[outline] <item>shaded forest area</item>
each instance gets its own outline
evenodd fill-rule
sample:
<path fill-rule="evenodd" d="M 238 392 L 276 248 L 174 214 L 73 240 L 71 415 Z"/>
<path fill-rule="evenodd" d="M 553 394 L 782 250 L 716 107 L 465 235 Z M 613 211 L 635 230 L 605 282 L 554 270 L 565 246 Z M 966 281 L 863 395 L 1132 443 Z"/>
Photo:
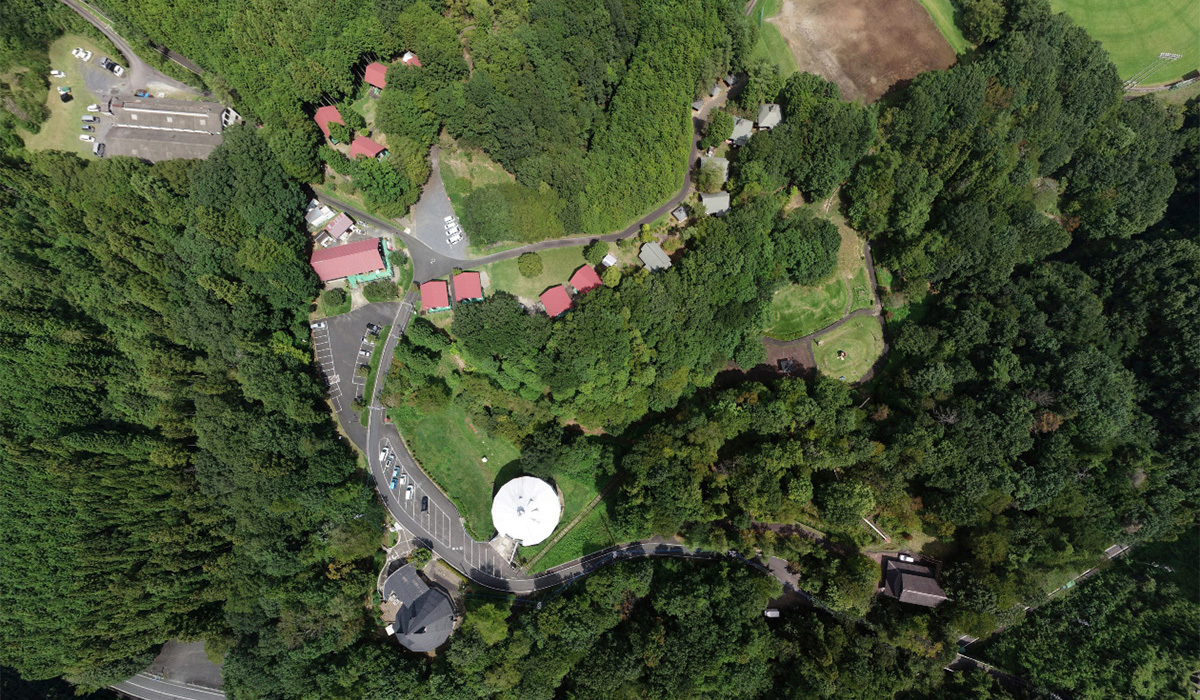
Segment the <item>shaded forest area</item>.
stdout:
<path fill-rule="evenodd" d="M 25 152 L 8 121 L 0 170 L 0 394 L 0 663 L 35 681 L 60 676 L 91 690 L 138 672 L 167 638 L 203 639 L 225 659 L 226 688 L 233 698 L 558 697 L 1016 698 L 986 675 L 945 676 L 958 633 L 987 634 L 1093 563 L 1108 544 L 1168 541 L 1195 525 L 1200 431 L 1200 373 L 1200 255 L 1196 226 L 1200 110 L 1120 98 L 1120 82 L 1098 45 L 1040 1 L 1009 2 L 1002 33 L 961 66 L 921 76 L 885 106 L 843 104 L 832 84 L 804 74 L 776 84 L 786 123 L 753 139 L 732 160 L 733 211 L 687 229 L 687 250 L 669 271 L 633 274 L 585 296 L 562 321 L 527 314 L 505 294 L 462 309 L 446 334 L 418 321 L 387 379 L 386 400 L 419 413 L 456 401 L 480 424 L 522 446 L 522 467 L 536 474 L 623 474 L 614 520 L 623 537 L 681 533 L 694 545 L 778 554 L 801 573 L 801 587 L 830 612 L 792 611 L 779 622 L 761 616 L 777 585 L 749 568 L 721 564 L 631 563 L 600 571 L 533 609 L 510 601 L 470 602 L 465 625 L 435 661 L 404 656 L 377 632 L 370 597 L 384 512 L 330 418 L 312 365 L 306 314 L 319 286 L 308 266 L 300 184 L 316 172 L 316 135 L 303 110 L 323 94 L 347 95 L 363 41 L 382 54 L 414 48 L 444 90 L 463 92 L 437 124 L 469 111 L 468 96 L 515 54 L 517 41 L 480 53 L 469 81 L 452 23 L 468 8 L 407 4 L 311 9 L 307 20 L 331 22 L 320 47 L 294 43 L 274 22 L 292 15 L 148 4 L 138 20 L 171 33 L 173 47 L 220 72 L 267 128 L 233 128 L 209 161 L 156 163 Z M 691 4 L 518 11 L 472 3 L 497 29 L 479 47 L 512 31 L 527 49 L 583 36 L 573 17 L 591 17 L 597 43 L 625 16 L 624 79 L 582 57 L 546 59 L 574 100 L 535 118 L 576 119 L 546 151 L 513 149 L 521 122 L 467 120 L 480 144 L 529 184 L 588 144 L 583 167 L 552 188 L 562 200 L 608 192 L 586 169 L 651 134 L 671 134 L 670 104 L 641 126 L 600 116 L 644 111 L 647 89 L 676 99 L 743 55 L 728 7 Z M 913 314 L 889 324 L 890 362 L 864 390 L 821 378 L 749 382 L 724 372 L 762 361 L 758 333 L 775 287 L 818 277 L 833 264 L 828 224 L 785 206 L 791 188 L 818 198 L 840 186 L 852 225 L 868 234 Z M 1000 636 L 997 657 L 1048 685 L 1085 689 L 1096 697 L 1178 691 L 1143 679 L 1172 657 L 1195 659 L 1195 651 L 1147 624 L 1122 624 L 1119 614 L 1139 594 L 1170 620 L 1195 620 L 1195 600 L 1137 576 L 1100 597 L 1089 586 Z M 929 612 L 871 596 L 879 570 L 854 550 L 866 540 L 860 516 L 871 515 L 904 541 L 938 540 L 949 603 Z M 1039 667 L 1076 608 L 1101 621 L 1113 647 L 1154 651 L 1128 657 L 1130 673 L 1079 678 Z M 816 522 L 832 535 L 829 548 L 760 528 L 760 522 Z M 690 30 L 652 44 L 637 39 L 654 16 L 670 27 L 672 9 Z M 479 93 L 528 105 L 517 83 Z M 670 139 L 643 154 L 669 173 Z M 579 208 L 583 228 L 621 213 Z M 406 106 L 411 135 L 432 129 Z M 206 30 L 238 47 L 197 45 Z M 607 436 L 582 435 L 565 422 L 606 429 Z M 1080 641 L 1075 670 L 1098 651 Z M 381 24 L 396 36 L 358 40 Z M 535 68 L 531 58 L 494 73 Z"/>

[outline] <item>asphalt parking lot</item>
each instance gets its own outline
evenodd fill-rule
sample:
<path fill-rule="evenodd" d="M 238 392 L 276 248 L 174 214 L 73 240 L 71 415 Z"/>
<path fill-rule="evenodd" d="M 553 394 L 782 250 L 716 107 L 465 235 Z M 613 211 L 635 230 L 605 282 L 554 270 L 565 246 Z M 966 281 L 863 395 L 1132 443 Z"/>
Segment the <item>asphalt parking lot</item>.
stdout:
<path fill-rule="evenodd" d="M 464 230 L 465 237 L 453 245 L 448 242 L 445 227 L 445 217 L 456 215 L 446 192 L 441 178 L 438 149 L 434 148 L 431 154 L 431 163 L 432 171 L 430 179 L 424 188 L 420 199 L 412 208 L 413 225 L 411 235 L 435 252 L 453 258 L 465 258 L 467 245 L 469 244 L 469 231 Z"/>

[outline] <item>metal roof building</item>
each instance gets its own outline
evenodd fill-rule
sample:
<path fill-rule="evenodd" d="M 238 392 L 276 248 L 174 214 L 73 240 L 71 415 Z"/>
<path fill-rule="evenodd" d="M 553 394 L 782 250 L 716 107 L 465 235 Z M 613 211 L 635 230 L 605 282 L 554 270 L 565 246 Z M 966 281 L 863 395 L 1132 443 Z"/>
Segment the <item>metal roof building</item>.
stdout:
<path fill-rule="evenodd" d="M 103 111 L 114 116 L 114 123 L 104 139 L 107 154 L 111 156 L 130 156 L 149 161 L 158 161 L 179 158 L 205 158 L 222 142 L 224 106 L 216 102 L 191 101 L 157 98 L 111 98 L 103 104 Z"/>
<path fill-rule="evenodd" d="M 455 302 L 473 301 L 482 300 L 483 296 L 480 273 L 473 271 L 467 271 L 453 276 L 452 280 L 454 289 Z"/>
<path fill-rule="evenodd" d="M 353 140 L 350 149 L 349 157 L 353 159 L 359 156 L 366 156 L 371 158 L 375 158 L 382 154 L 386 156 L 387 152 L 386 147 L 365 136 L 356 136 Z"/>
<path fill-rule="evenodd" d="M 740 146 L 747 143 L 753 131 L 754 123 L 740 117 L 735 117 L 733 131 L 729 139 L 732 144 Z"/>
<path fill-rule="evenodd" d="M 376 271 L 385 268 L 381 248 L 381 239 L 373 238 L 344 245 L 314 251 L 310 259 L 311 266 L 323 282 Z"/>
<path fill-rule="evenodd" d="M 652 241 L 643 245 L 639 253 L 639 258 L 648 270 L 654 271 L 664 269 L 671 267 L 671 263 L 670 259 L 662 249 L 657 242 Z"/>
<path fill-rule="evenodd" d="M 372 62 L 366 68 L 364 72 L 364 80 L 370 85 L 381 90 L 386 87 L 386 75 L 387 67 L 379 62 Z"/>
<path fill-rule="evenodd" d="M 569 280 L 569 284 L 580 294 L 585 293 L 602 285 L 602 280 L 591 265 L 584 265 L 575 272 Z"/>
<path fill-rule="evenodd" d="M 730 207 L 730 195 L 726 192 L 722 191 L 711 194 L 701 194 L 700 199 L 709 215 L 720 215 L 729 211 Z"/>
<path fill-rule="evenodd" d="M 547 314 L 552 317 L 556 317 L 564 313 L 571 308 L 572 304 L 569 294 L 561 284 L 548 289 L 540 295 L 540 299 Z"/>
<path fill-rule="evenodd" d="M 327 105 L 317 109 L 314 118 L 325 138 L 330 138 L 330 133 L 328 124 L 332 122 L 345 125 L 344 121 L 336 107 L 331 105 Z"/>
<path fill-rule="evenodd" d="M 430 313 L 449 309 L 450 305 L 447 281 L 438 279 L 425 282 L 420 285 L 421 305 L 421 310 L 426 313 Z"/>
<path fill-rule="evenodd" d="M 507 482 L 497 493 L 493 501 L 492 512 L 493 524 L 498 532 L 526 546 L 536 545 L 550 536 L 556 527 L 562 514 L 562 504 L 555 489 L 546 482 L 531 476 L 522 476 Z"/>
<path fill-rule="evenodd" d="M 782 113 L 779 104 L 767 103 L 761 106 L 757 116 L 756 123 L 758 128 L 763 129 L 771 129 L 778 125 L 782 119 Z"/>
<path fill-rule="evenodd" d="M 932 568 L 923 564 L 886 559 L 885 568 L 885 593 L 903 602 L 930 607 L 935 607 L 948 598 L 934 577 Z"/>
<path fill-rule="evenodd" d="M 407 564 L 388 576 L 384 583 L 384 599 L 400 604 L 392 629 L 399 642 L 408 649 L 415 652 L 432 652 L 447 640 L 453 630 L 454 608 L 447 594 L 439 588 L 431 587 L 422 580 L 413 564 Z"/>

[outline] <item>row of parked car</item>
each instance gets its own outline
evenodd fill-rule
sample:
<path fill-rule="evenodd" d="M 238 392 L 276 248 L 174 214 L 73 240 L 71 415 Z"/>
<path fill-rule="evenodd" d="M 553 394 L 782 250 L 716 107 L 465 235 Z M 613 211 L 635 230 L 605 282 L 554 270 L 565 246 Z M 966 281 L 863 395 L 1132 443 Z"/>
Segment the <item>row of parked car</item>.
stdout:
<path fill-rule="evenodd" d="M 457 243 L 463 240 L 464 235 L 458 221 L 454 215 L 445 217 L 444 221 L 448 243 L 452 245 Z"/>
<path fill-rule="evenodd" d="M 384 472 L 391 471 L 390 487 L 393 492 L 400 488 L 404 488 L 404 497 L 405 501 L 412 500 L 414 492 L 414 486 L 409 482 L 407 472 L 402 470 L 397 461 L 397 456 L 386 444 L 380 451 L 380 460 L 384 465 Z M 428 496 L 422 496 L 420 505 L 422 513 L 428 511 Z"/>

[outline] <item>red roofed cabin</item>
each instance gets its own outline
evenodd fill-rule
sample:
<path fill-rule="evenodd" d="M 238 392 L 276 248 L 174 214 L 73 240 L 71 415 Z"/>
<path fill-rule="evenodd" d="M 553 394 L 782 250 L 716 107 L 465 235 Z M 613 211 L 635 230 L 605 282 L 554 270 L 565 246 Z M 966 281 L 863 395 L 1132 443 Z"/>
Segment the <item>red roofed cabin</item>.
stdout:
<path fill-rule="evenodd" d="M 356 136 L 351 144 L 349 158 L 353 159 L 359 156 L 366 156 L 372 158 L 377 158 L 388 155 L 386 147 L 365 136 Z"/>
<path fill-rule="evenodd" d="M 552 317 L 556 317 L 564 313 L 571 308 L 572 304 L 569 294 L 562 285 L 557 285 L 547 290 L 540 295 L 540 299 L 548 316 Z"/>
<path fill-rule="evenodd" d="M 569 284 L 580 294 L 585 293 L 601 286 L 602 282 L 592 266 L 586 264 L 576 271 L 570 279 Z"/>
<path fill-rule="evenodd" d="M 471 271 L 458 274 L 453 277 L 454 295 L 456 304 L 466 301 L 475 301 L 482 300 L 483 296 L 480 273 Z"/>
<path fill-rule="evenodd" d="M 386 87 L 386 75 L 387 67 L 379 62 L 373 62 L 366 67 L 364 74 L 364 80 L 376 90 L 372 91 L 377 94 L 381 90 Z"/>
<path fill-rule="evenodd" d="M 416 54 L 410 51 L 406 51 L 402 57 L 402 62 L 409 66 L 418 67 L 422 67 L 422 65 Z"/>
<path fill-rule="evenodd" d="M 373 272 L 385 268 L 381 247 L 381 239 L 373 238 L 340 246 L 316 250 L 312 254 L 310 263 L 322 282 Z"/>
<path fill-rule="evenodd" d="M 331 105 L 327 105 L 318 109 L 315 114 L 314 119 L 325 137 L 330 139 L 330 132 L 328 124 L 332 122 L 345 125 L 344 121 L 336 107 Z"/>
<path fill-rule="evenodd" d="M 447 283 L 443 280 L 431 280 L 420 285 L 421 303 L 421 310 L 426 314 L 439 311 L 448 310 L 450 306 Z"/>

